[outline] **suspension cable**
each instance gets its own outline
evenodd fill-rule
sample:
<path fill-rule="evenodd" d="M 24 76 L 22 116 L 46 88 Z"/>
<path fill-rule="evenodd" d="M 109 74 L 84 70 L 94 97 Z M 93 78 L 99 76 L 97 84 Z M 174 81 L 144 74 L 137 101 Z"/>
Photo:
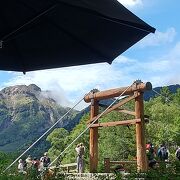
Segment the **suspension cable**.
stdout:
<path fill-rule="evenodd" d="M 100 115 L 95 118 L 93 122 L 92 122 L 78 135 L 65 149 L 51 162 L 48 167 L 49 167 L 58 159 L 63 155 L 61 154 L 64 154 L 66 150 L 74 144 L 74 142 L 78 140 L 91 126 L 92 125 L 107 111 L 111 106 L 117 102 L 120 98 L 132 85 L 131 85 L 125 89 L 119 96 L 119 97 L 112 102 Z"/>
<path fill-rule="evenodd" d="M 84 97 L 90 93 L 91 92 L 87 93 L 87 94 L 83 96 L 83 98 L 78 101 L 71 109 L 68 110 L 70 111 L 68 111 L 57 121 L 45 132 L 33 143 L 20 155 L 6 168 L 3 172 L 7 171 L 10 167 L 16 163 L 24 154 L 28 151 L 38 142 L 50 131 L 64 118 L 68 113 L 69 115 L 69 112 L 73 110 L 84 98 Z"/>
<path fill-rule="evenodd" d="M 169 98 L 165 96 L 153 89 L 152 90 L 152 91 L 161 96 L 165 98 L 165 100 L 170 102 L 170 99 Z"/>
<path fill-rule="evenodd" d="M 163 95 L 155 90 L 152 89 L 152 91 L 153 91 L 160 96 L 164 97 L 166 102 L 169 101 L 167 102 L 175 104 L 178 109 L 180 109 L 180 107 L 178 106 L 179 105 L 173 102 L 171 101 L 173 100 L 171 100 L 167 97 Z"/>

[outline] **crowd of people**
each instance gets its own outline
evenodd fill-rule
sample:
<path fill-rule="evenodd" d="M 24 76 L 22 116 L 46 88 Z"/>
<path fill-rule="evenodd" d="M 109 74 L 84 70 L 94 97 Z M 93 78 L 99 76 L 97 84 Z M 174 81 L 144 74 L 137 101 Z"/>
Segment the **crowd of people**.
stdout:
<path fill-rule="evenodd" d="M 170 153 L 166 145 L 165 144 L 161 144 L 158 149 L 155 149 L 155 148 L 152 143 L 148 143 L 147 145 L 146 143 L 146 152 L 149 164 L 150 169 L 151 168 L 154 168 L 157 163 L 157 161 L 161 161 L 160 162 L 164 161 L 165 162 L 169 162 Z M 176 159 L 180 161 L 180 146 L 179 145 L 176 151 L 175 154 Z"/>
<path fill-rule="evenodd" d="M 51 162 L 49 157 L 48 156 L 47 152 L 45 152 L 43 156 L 39 159 L 35 157 L 33 159 L 30 154 L 24 161 L 21 159 L 19 159 L 18 170 L 19 173 L 26 174 L 32 172 L 33 172 L 37 174 L 43 174 L 46 170 L 50 163 Z"/>
<path fill-rule="evenodd" d="M 19 159 L 18 170 L 19 173 L 26 174 L 31 172 L 35 172 L 37 174 L 43 175 L 44 173 L 47 169 L 50 163 L 51 162 L 49 157 L 48 156 L 47 152 L 45 152 L 43 156 L 39 159 L 35 157 L 33 159 L 30 154 L 24 161 L 21 159 Z M 77 154 L 77 172 L 79 173 L 83 173 L 84 171 L 84 158 L 85 148 L 82 142 L 76 146 L 75 150 Z"/>
<path fill-rule="evenodd" d="M 43 156 L 39 159 L 35 157 L 33 159 L 30 154 L 24 161 L 21 159 L 19 159 L 18 170 L 19 172 L 23 174 L 27 174 L 30 171 L 35 171 L 36 173 L 43 174 L 47 169 L 51 162 L 49 157 L 48 156 L 47 152 L 45 152 Z M 147 145 L 146 143 L 146 152 L 150 168 L 154 168 L 157 163 L 157 161 L 163 161 L 168 162 L 169 160 L 170 153 L 166 145 L 165 144 L 161 144 L 159 148 L 157 149 L 154 147 L 152 143 L 148 143 Z M 83 173 L 84 171 L 84 160 L 85 148 L 82 142 L 79 145 L 78 143 L 75 149 L 75 150 L 77 154 L 77 172 L 79 173 Z M 179 145 L 176 151 L 175 154 L 176 159 L 180 161 L 180 146 Z"/>

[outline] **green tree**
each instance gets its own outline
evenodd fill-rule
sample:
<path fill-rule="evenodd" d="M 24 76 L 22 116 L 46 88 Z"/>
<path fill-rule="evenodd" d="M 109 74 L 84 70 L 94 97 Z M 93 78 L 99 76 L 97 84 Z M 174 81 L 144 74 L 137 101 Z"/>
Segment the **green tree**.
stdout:
<path fill-rule="evenodd" d="M 51 159 L 55 159 L 64 149 L 67 145 L 69 132 L 66 130 L 62 128 L 58 128 L 54 130 L 53 131 L 49 136 L 48 136 L 46 140 L 50 142 L 51 143 L 51 147 L 48 152 L 49 152 L 49 155 L 53 158 Z"/>

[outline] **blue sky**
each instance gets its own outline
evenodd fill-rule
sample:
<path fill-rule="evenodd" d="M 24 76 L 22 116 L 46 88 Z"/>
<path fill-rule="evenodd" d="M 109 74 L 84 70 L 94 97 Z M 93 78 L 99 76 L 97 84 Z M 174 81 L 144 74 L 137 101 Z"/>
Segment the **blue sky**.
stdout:
<path fill-rule="evenodd" d="M 102 90 L 130 85 L 135 79 L 140 79 L 144 82 L 150 81 L 153 85 L 153 87 L 174 84 L 180 84 L 180 78 L 179 74 L 180 70 L 180 14 L 180 0 L 119 0 L 122 4 L 147 23 L 156 28 L 156 33 L 149 35 L 115 59 L 111 65 L 106 63 L 100 64 L 72 67 L 30 72 L 25 75 L 21 73 L 0 71 L 0 87 L 1 89 L 8 86 L 22 84 L 28 85 L 32 83 L 37 84 L 43 90 L 54 90 L 54 95 L 60 104 L 67 105 L 73 104 L 72 102 L 78 101 L 81 97 L 92 89 L 95 88 Z"/>

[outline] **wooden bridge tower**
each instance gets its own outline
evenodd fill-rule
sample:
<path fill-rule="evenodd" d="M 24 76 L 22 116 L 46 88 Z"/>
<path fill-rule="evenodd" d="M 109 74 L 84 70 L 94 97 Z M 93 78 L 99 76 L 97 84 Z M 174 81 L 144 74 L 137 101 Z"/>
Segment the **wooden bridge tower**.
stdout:
<path fill-rule="evenodd" d="M 128 94 L 128 97 L 123 99 L 123 100 L 112 106 L 107 109 L 103 115 L 104 115 L 111 112 L 111 111 L 116 110 L 120 112 L 133 115 L 135 118 L 130 120 L 101 123 L 97 121 L 91 125 L 90 130 L 90 172 L 97 172 L 98 160 L 98 128 L 101 127 L 105 127 L 123 125 L 130 125 L 135 124 L 136 126 L 136 137 L 137 159 L 137 170 L 140 171 L 147 171 L 148 166 L 147 165 L 147 161 L 145 145 L 145 127 L 144 114 L 143 93 L 144 91 L 153 89 L 152 88 L 152 86 L 150 82 L 144 83 L 138 80 L 133 83 L 129 88 L 127 87 L 112 89 L 104 91 L 99 92 L 95 91 L 92 91 L 92 93 L 84 97 L 85 102 L 91 102 L 91 106 L 90 119 L 88 122 L 89 123 L 93 122 L 96 119 L 98 119 L 99 101 L 102 100 L 111 98 L 118 97 L 123 93 L 123 96 Z M 119 107 L 134 99 L 135 101 L 135 107 L 134 111 L 130 111 Z"/>

